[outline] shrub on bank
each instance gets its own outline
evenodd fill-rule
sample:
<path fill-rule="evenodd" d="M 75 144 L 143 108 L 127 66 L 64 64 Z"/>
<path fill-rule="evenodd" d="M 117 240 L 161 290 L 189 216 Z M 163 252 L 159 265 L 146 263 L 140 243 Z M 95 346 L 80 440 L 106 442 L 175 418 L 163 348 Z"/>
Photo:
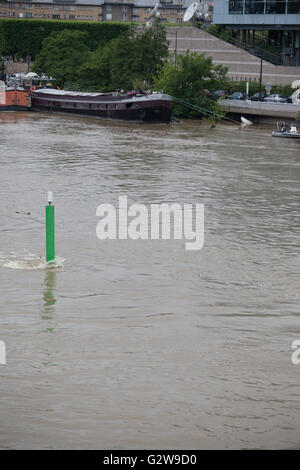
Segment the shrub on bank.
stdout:
<path fill-rule="evenodd" d="M 237 81 L 239 82 L 232 81 L 228 81 L 224 86 L 224 90 L 229 94 L 239 91 L 245 93 L 246 93 L 246 81 Z M 290 85 L 273 85 L 271 90 L 271 94 L 279 94 L 285 97 L 289 97 L 294 91 Z M 259 82 L 249 81 L 249 96 L 251 96 L 255 93 L 259 92 L 260 87 Z M 265 84 L 263 82 L 262 87 L 262 92 L 266 92 L 265 88 Z"/>

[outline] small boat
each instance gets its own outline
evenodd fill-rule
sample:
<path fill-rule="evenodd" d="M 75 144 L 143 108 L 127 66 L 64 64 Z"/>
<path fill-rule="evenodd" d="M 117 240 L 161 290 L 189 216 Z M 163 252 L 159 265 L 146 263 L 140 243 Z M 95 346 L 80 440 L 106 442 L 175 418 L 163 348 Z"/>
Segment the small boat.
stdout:
<path fill-rule="evenodd" d="M 126 93 L 117 92 L 107 93 L 98 93 L 80 92 L 47 88 L 41 88 L 30 91 L 31 103 L 31 109 L 34 111 L 50 111 L 92 116 L 111 120 L 141 122 L 146 123 L 168 123 L 171 121 L 172 97 L 168 95 L 160 93 L 147 93 L 134 91 Z"/>
<path fill-rule="evenodd" d="M 0 88 L 0 111 L 28 111 L 30 108 L 30 101 L 29 92 L 22 87 L 4 87 Z"/>
<path fill-rule="evenodd" d="M 290 124 L 288 131 L 285 123 L 282 123 L 281 127 L 280 128 L 278 122 L 277 124 L 277 130 L 272 132 L 272 136 L 278 137 L 289 138 L 300 138 L 300 134 L 299 129 L 295 123 Z"/>

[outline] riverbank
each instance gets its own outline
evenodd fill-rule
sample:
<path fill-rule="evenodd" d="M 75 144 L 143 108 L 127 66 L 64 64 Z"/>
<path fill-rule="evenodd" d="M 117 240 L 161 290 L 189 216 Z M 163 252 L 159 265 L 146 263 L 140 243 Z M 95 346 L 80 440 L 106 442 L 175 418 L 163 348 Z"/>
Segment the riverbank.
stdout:
<path fill-rule="evenodd" d="M 296 105 L 291 103 L 280 103 L 254 102 L 248 100 L 244 101 L 240 100 L 228 100 L 219 100 L 219 104 L 229 117 L 238 118 L 242 115 L 248 118 L 255 123 L 275 125 L 279 120 L 283 120 L 288 123 L 293 121 L 297 118 L 297 114 L 300 113 L 300 105 Z"/>

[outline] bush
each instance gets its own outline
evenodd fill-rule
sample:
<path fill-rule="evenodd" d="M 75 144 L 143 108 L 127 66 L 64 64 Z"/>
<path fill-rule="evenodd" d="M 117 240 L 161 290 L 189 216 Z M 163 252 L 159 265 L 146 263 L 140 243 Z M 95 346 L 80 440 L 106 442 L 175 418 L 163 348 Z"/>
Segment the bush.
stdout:
<path fill-rule="evenodd" d="M 203 54 L 192 53 L 188 51 L 184 56 L 177 56 L 177 65 L 167 61 L 154 84 L 156 89 L 162 89 L 164 93 L 169 94 L 174 97 L 173 112 L 176 117 L 206 117 L 221 113 L 220 109 L 217 103 L 217 96 L 212 92 L 221 88 L 226 80 L 226 75 L 227 69 L 221 66 L 214 66 L 211 57 L 207 57 Z"/>
<path fill-rule="evenodd" d="M 224 90 L 229 94 L 238 91 L 246 93 L 246 81 L 242 81 L 236 82 L 232 81 L 228 81 L 224 86 Z M 294 91 L 289 85 L 273 85 L 270 94 L 279 94 L 285 97 L 289 97 Z M 255 93 L 258 93 L 260 87 L 259 82 L 255 81 L 249 81 L 249 96 L 251 96 Z M 262 87 L 262 92 L 264 93 L 266 92 L 265 88 L 265 84 L 263 82 Z"/>
<path fill-rule="evenodd" d="M 66 29 L 79 31 L 87 33 L 85 44 L 90 50 L 95 50 L 104 44 L 117 37 L 129 28 L 129 23 L 105 22 L 71 21 L 27 19 L 0 19 L 0 53 L 3 55 L 11 55 L 20 57 L 24 57 L 28 55 L 35 57 L 41 50 L 43 40 L 55 32 L 59 32 Z"/>

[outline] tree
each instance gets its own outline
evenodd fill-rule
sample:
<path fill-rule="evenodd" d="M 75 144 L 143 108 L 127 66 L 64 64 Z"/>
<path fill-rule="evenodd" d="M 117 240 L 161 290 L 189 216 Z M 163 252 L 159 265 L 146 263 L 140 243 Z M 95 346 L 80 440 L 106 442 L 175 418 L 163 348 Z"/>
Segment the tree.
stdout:
<path fill-rule="evenodd" d="M 132 88 L 134 83 L 146 81 L 148 85 L 152 83 L 154 77 L 158 75 L 168 54 L 168 43 L 166 39 L 165 30 L 160 24 L 155 23 L 152 27 L 142 31 L 138 31 L 136 27 L 132 25 L 128 30 L 91 55 L 89 60 L 79 68 L 78 74 L 80 79 L 80 84 L 95 87 L 103 91 L 107 91 L 122 88 L 127 90 Z"/>
<path fill-rule="evenodd" d="M 35 72 L 39 73 L 43 72 L 54 77 L 58 85 L 62 85 L 67 81 L 76 81 L 77 77 L 77 71 L 80 65 L 88 60 L 91 54 L 89 49 L 85 44 L 87 37 L 87 33 L 74 30 L 64 30 L 60 32 L 54 32 L 47 38 L 43 40 L 42 48 L 36 59 L 32 68 Z"/>
<path fill-rule="evenodd" d="M 166 63 L 154 83 L 155 89 L 161 89 L 166 93 L 197 106 L 215 113 L 220 113 L 217 103 L 217 97 L 212 92 L 222 87 L 226 81 L 226 77 L 227 69 L 222 66 L 214 66 L 211 57 L 207 57 L 203 54 L 188 51 L 184 56 L 177 56 L 177 65 L 171 62 Z M 181 117 L 195 117 L 201 115 L 199 111 L 174 102 L 173 107 L 173 114 Z M 202 113 L 202 116 L 208 116 L 209 114 Z"/>
<path fill-rule="evenodd" d="M 85 42 L 89 49 L 94 50 L 107 43 L 114 38 L 118 37 L 122 32 L 126 31 L 129 27 L 128 23 L 120 22 L 107 22 L 81 21 L 55 20 L 20 18 L 0 18 L 0 54 L 7 55 L 12 55 L 25 58 L 28 54 L 33 57 L 37 56 L 41 50 L 42 46 L 42 41 L 54 32 L 60 32 L 66 29 L 74 31 L 75 30 L 88 33 Z"/>

